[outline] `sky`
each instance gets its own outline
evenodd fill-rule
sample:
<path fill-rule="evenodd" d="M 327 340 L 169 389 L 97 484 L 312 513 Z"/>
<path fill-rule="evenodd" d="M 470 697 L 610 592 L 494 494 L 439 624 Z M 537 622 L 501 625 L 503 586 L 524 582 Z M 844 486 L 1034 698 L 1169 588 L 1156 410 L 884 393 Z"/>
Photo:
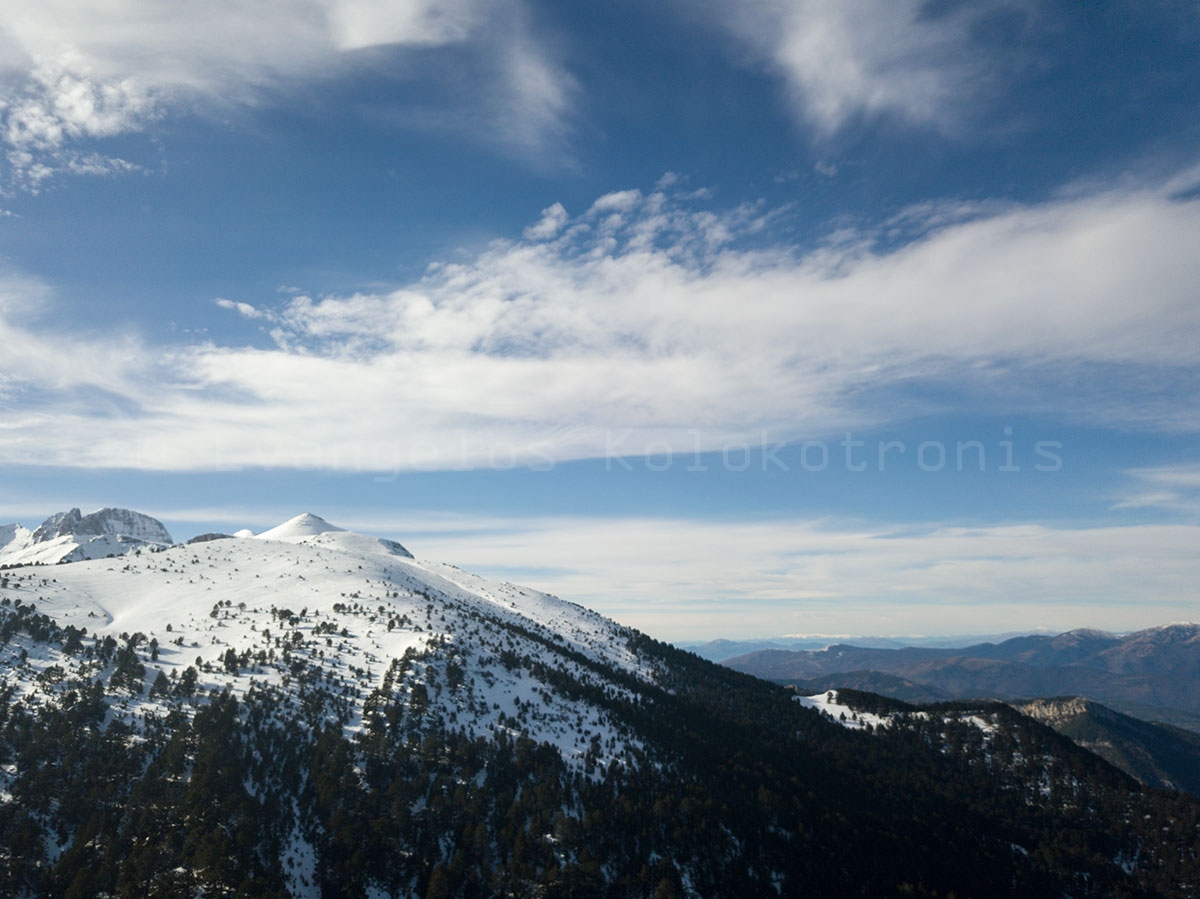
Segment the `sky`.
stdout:
<path fill-rule="evenodd" d="M 0 521 L 31 525 L 68 508 L 131 507 L 163 519 L 178 540 L 208 531 L 263 530 L 301 512 L 402 541 L 418 555 L 550 591 L 668 641 L 817 634 L 932 635 L 1094 627 L 1122 631 L 1200 617 L 1200 6 L 1192 0 L 972 0 L 667 0 L 657 3 L 526 0 L 228 0 L 182 5 L 154 0 L 0 2 Z"/>

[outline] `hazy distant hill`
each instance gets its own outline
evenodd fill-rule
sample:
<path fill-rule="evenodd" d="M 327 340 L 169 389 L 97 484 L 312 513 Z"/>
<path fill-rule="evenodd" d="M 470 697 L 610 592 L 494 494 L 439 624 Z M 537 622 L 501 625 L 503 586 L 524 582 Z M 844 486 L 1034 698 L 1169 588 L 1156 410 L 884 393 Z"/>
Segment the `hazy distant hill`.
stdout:
<path fill-rule="evenodd" d="M 817 635 L 740 640 L 718 639 L 707 641 L 677 641 L 674 645 L 712 661 L 723 662 L 729 659 L 765 650 L 807 651 L 824 649 L 832 644 L 852 641 L 853 645 L 860 648 L 887 649 L 898 649 L 909 647 L 948 648 L 982 643 L 987 640 L 1002 640 L 1018 635 L 1012 634 L 986 636 L 974 635 L 909 637 L 877 636 L 834 637 Z"/>

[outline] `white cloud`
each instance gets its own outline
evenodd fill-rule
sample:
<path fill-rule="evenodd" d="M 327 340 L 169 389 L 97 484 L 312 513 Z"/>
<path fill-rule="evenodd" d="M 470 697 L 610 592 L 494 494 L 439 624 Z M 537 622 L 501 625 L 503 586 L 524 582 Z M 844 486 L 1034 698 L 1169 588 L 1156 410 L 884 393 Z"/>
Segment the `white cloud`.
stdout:
<path fill-rule="evenodd" d="M 213 302 L 220 308 L 235 312 L 245 318 L 250 319 L 267 320 L 271 318 L 269 314 L 247 303 L 239 301 L 235 301 L 224 298 L 218 298 Z"/>
<path fill-rule="evenodd" d="M 57 57 L 38 61 L 27 76 L 7 77 L 0 66 L 0 146 L 6 147 L 11 181 L 34 192 L 56 174 L 98 175 L 119 174 L 135 170 L 140 167 L 120 158 L 72 148 L 77 144 L 137 129 L 156 115 L 155 105 L 149 93 L 137 79 L 125 78 L 104 82 L 96 80 L 85 61 L 72 49 L 66 48 Z"/>
<path fill-rule="evenodd" d="M 1200 419 L 1193 383 L 1200 368 L 1200 312 L 1193 291 L 1200 278 L 1200 202 L 1149 189 L 1071 196 L 1039 206 L 924 210 L 929 223 L 903 223 L 917 238 L 899 249 L 873 232 L 843 231 L 809 253 L 770 243 L 772 212 L 753 206 L 721 211 L 698 208 L 665 192 L 609 194 L 573 220 L 550 208 L 528 240 L 495 243 L 470 263 L 433 265 L 424 278 L 392 292 L 319 297 L 296 295 L 271 306 L 218 302 L 269 329 L 275 346 L 246 348 L 205 342 L 154 349 L 130 337 L 64 336 L 0 308 L 0 334 L 13 349 L 0 363 L 12 391 L 32 398 L 0 439 L 0 452 L 11 463 L 194 469 L 236 465 L 379 470 L 525 464 L 603 456 L 610 445 L 635 458 L 651 440 L 678 448 L 720 449 L 727 441 L 815 437 L 924 411 L 904 390 L 913 383 L 957 408 L 1028 411 L 1101 425 L 1196 429 Z"/>
<path fill-rule="evenodd" d="M 528 29 L 519 0 L 277 0 L 266 3 L 226 0 L 203 4 L 168 3 L 163 0 L 113 0 L 103 4 L 74 0 L 49 0 L 31 4 L 0 3 L 0 140 L 8 150 L 12 181 L 33 190 L 57 173 L 82 169 L 71 161 L 99 153 L 89 145 L 97 139 L 143 130 L 155 119 L 179 108 L 259 102 L 263 89 L 336 74 L 355 65 L 354 51 L 383 47 L 431 48 L 457 46 L 483 60 L 487 88 L 476 91 L 489 108 L 472 114 L 494 128 L 476 129 L 476 138 L 496 139 L 522 152 L 543 150 L 561 136 L 572 95 L 572 81 Z M 90 173 L 119 170 L 121 165 L 84 166 Z M 469 93 L 458 98 L 469 104 Z"/>
<path fill-rule="evenodd" d="M 784 78 L 796 111 L 822 135 L 828 136 L 858 117 L 887 114 L 913 124 L 951 130 L 985 83 L 988 61 L 970 35 L 976 19 L 1005 4 L 996 0 L 980 3 L 951 5 L 935 15 L 926 0 L 746 0 L 737 4 L 711 4 L 710 16 L 737 36 L 754 55 Z"/>
<path fill-rule="evenodd" d="M 325 0 L 321 4 L 326 10 L 335 44 L 339 50 L 350 50 L 392 43 L 425 44 L 437 45 L 465 40 L 483 19 L 482 4 L 476 0 L 420 0 L 416 2 L 380 3 L 375 0 Z"/>
<path fill-rule="evenodd" d="M 529 34 L 519 7 L 513 5 L 508 24 L 509 32 L 500 61 L 499 93 L 492 100 L 493 108 L 499 112 L 492 122 L 492 131 L 515 152 L 543 155 L 546 147 L 560 144 L 568 129 L 569 116 L 578 85 L 572 76 Z"/>
<path fill-rule="evenodd" d="M 640 204 L 642 197 L 641 192 L 635 189 L 612 192 L 602 196 L 592 203 L 591 212 L 595 214 L 603 212 L 618 213 L 628 213 Z"/>
<path fill-rule="evenodd" d="M 247 85 L 270 83 L 279 75 L 304 74 L 336 64 L 330 55 L 342 51 L 387 45 L 436 46 L 466 40 L 489 13 L 490 0 L 399 0 L 387 3 L 370 0 L 272 0 L 266 3 L 248 3 L 243 0 L 220 0 L 202 5 L 169 3 L 164 0 L 112 0 L 104 5 L 74 0 L 48 0 L 35 4 L 5 4 L 0 23 L 12 49 L 6 56 L 7 69 L 27 72 L 31 64 L 60 59 L 65 52 L 106 83 L 135 76 L 160 89 L 190 89 L 204 93 L 219 90 L 245 91 Z"/>
<path fill-rule="evenodd" d="M 36 317 L 50 302 L 51 289 L 37 279 L 0 271 L 0 344 L 4 349 L 0 362 L 0 379 L 6 386 L 4 401 L 7 409 L 0 431 L 0 459 L 8 462 L 26 456 L 20 447 L 37 432 L 53 443 L 69 440 L 70 422 L 86 430 L 90 421 L 105 417 L 134 394 L 137 384 L 152 381 L 161 362 L 133 335 L 116 330 L 104 337 L 65 334 L 59 327 L 41 327 Z M 48 405 L 27 402 L 30 390 L 54 398 Z M 109 399 L 97 401 L 98 395 Z"/>
<path fill-rule="evenodd" d="M 542 211 L 542 217 L 537 223 L 526 228 L 523 234 L 526 240 L 546 240 L 556 237 L 569 220 L 569 216 L 562 204 L 557 202 Z"/>

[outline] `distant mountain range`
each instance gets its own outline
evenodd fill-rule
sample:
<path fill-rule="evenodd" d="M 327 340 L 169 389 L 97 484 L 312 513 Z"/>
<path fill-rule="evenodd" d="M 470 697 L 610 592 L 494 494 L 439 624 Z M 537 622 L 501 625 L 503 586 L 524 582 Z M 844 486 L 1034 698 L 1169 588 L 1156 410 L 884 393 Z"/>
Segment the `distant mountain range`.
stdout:
<path fill-rule="evenodd" d="M 724 660 L 728 667 L 775 681 L 800 683 L 806 688 L 819 684 L 863 689 L 911 701 L 987 697 L 1007 700 L 1069 695 L 1085 697 L 1139 717 L 1200 729 L 1200 625 L 1187 623 L 1157 627 L 1122 636 L 1084 628 L 1054 636 L 1020 636 L 997 643 L 987 642 L 956 649 L 931 647 L 882 648 L 837 644 L 816 650 L 763 650 Z"/>
<path fill-rule="evenodd" d="M 742 640 L 716 639 L 705 641 L 676 641 L 675 645 L 709 660 L 719 662 L 765 650 L 781 650 L 802 651 L 822 649 L 836 643 L 850 642 L 857 647 L 870 648 L 897 649 L 914 646 L 946 648 L 958 647 L 1025 635 L 1029 632 L 1012 632 L 1002 634 L 935 636 L 841 636 L 819 635 L 787 636 Z"/>

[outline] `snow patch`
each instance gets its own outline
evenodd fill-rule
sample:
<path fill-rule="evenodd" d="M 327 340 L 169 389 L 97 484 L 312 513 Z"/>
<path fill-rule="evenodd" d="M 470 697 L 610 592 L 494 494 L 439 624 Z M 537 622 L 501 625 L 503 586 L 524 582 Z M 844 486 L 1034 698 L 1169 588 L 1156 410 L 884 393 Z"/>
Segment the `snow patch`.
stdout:
<path fill-rule="evenodd" d="M 838 702 L 837 691 L 828 691 L 824 693 L 796 697 L 796 701 L 807 707 L 816 709 L 833 720 L 850 729 L 865 729 L 869 724 L 873 727 L 885 727 L 891 724 L 891 718 L 872 713 L 854 710 L 849 706 Z"/>

